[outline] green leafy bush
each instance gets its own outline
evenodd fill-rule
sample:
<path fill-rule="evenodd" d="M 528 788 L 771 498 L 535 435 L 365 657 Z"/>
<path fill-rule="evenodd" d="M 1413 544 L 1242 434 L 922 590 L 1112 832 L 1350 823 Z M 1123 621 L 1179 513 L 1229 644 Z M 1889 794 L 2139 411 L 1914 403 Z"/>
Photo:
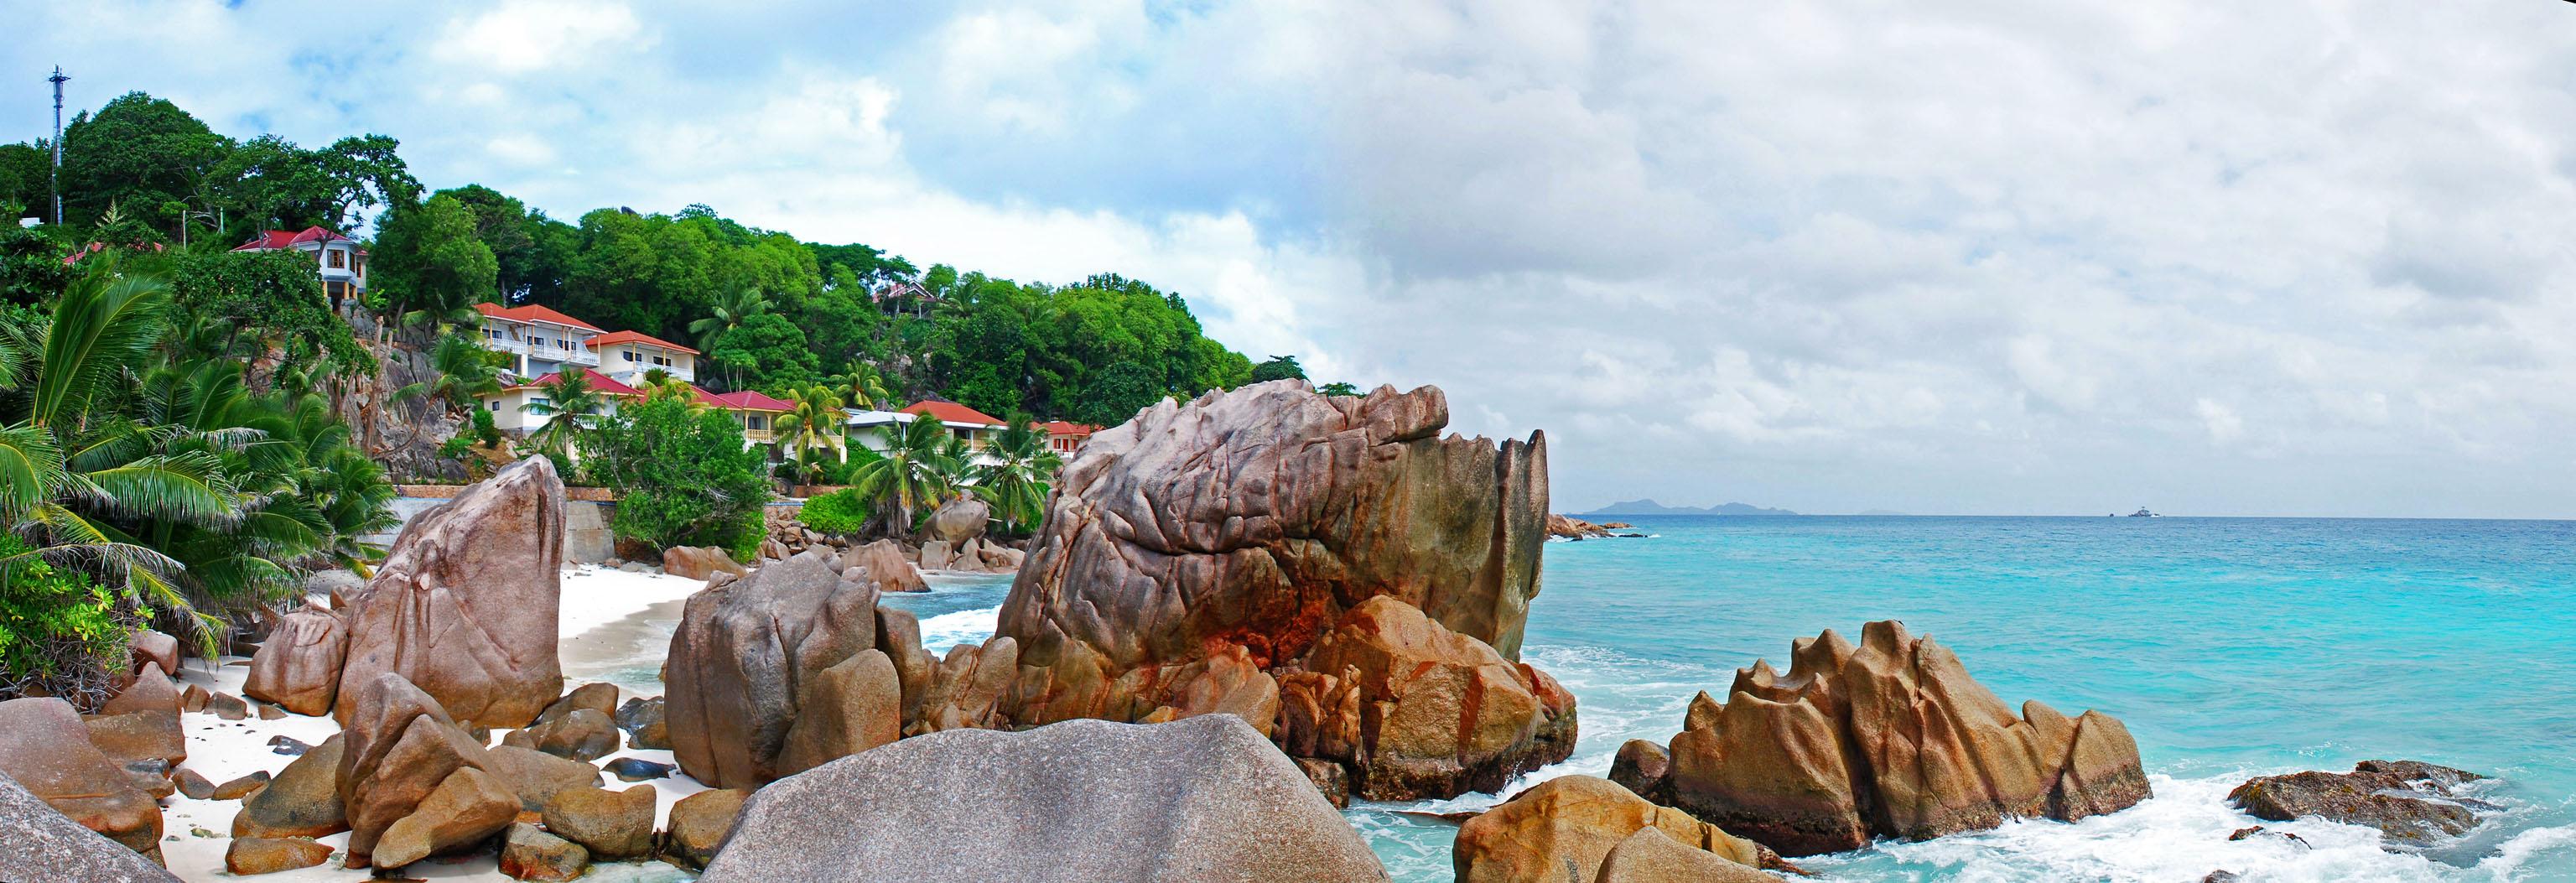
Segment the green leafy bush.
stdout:
<path fill-rule="evenodd" d="M 746 448 L 741 428 L 728 413 L 714 410 L 696 411 L 678 400 L 665 399 L 625 407 L 581 439 L 590 478 L 622 494 L 611 527 L 618 536 L 665 548 L 676 545 L 714 545 L 739 552 L 759 542 L 762 509 L 770 496 L 761 452 Z"/>
<path fill-rule="evenodd" d="M 826 534 L 855 535 L 871 514 L 871 509 L 866 498 L 855 489 L 845 489 L 809 498 L 801 512 L 798 519 L 811 529 Z"/>
<path fill-rule="evenodd" d="M 0 676 L 6 676 L 0 696 L 55 695 L 79 700 L 85 697 L 104 698 L 106 681 L 128 654 L 128 640 L 141 623 L 134 604 L 79 571 L 57 567 L 42 560 L 27 543 L 15 537 L 0 534 L 0 585 Z"/>

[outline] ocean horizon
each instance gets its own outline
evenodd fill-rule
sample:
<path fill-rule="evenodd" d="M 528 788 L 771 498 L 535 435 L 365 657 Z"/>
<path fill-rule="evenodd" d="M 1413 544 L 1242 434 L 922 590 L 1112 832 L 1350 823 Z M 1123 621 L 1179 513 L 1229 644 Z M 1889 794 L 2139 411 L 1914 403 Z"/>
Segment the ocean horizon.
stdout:
<path fill-rule="evenodd" d="M 1356 803 L 1348 813 L 1398 881 L 1450 881 L 1453 825 L 1404 813 L 1478 810 L 1543 779 L 1573 773 L 1603 774 L 1626 739 L 1669 740 L 1697 690 L 1723 694 L 1737 669 L 1762 658 L 1784 668 L 1790 641 L 1831 628 L 1855 639 L 1863 622 L 1894 618 L 1946 645 L 2008 705 L 2036 699 L 2070 715 L 2094 708 L 2121 718 L 2136 737 L 2156 796 L 2131 809 L 2071 824 L 2036 819 L 1924 842 L 1882 841 L 1862 850 L 1799 860 L 1828 879 L 1859 881 L 2186 881 L 2227 869 L 2250 881 L 2487 881 L 2576 879 L 2576 645 L 2576 521 L 2048 516 L 1685 516 L 1625 518 L 1650 537 L 1549 543 L 1522 659 L 1548 671 L 1580 698 L 1581 736 L 1574 757 L 1519 779 L 1505 794 L 1399 804 Z M 2225 805 L 2225 793 L 2248 777 L 2313 769 L 2341 772 L 2363 759 L 2420 759 L 2494 776 L 2475 793 L 2507 808 L 2469 835 L 2421 852 L 2385 852 L 2375 830 L 2317 820 L 2258 822 Z M 1008 579 L 942 579 L 928 595 L 886 597 L 919 615 L 930 651 L 990 635 Z M 2304 838 L 2227 841 L 2232 830 L 2256 824 Z"/>

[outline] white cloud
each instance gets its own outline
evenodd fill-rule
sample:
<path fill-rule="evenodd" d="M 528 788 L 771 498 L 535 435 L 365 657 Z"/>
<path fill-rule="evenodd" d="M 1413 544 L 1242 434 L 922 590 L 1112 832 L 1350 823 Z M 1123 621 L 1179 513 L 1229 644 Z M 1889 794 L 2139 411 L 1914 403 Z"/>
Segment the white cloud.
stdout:
<path fill-rule="evenodd" d="M 614 54 L 648 47 L 651 42 L 631 9 L 626 4 L 591 0 L 508 0 L 492 8 L 452 20 L 428 48 L 432 56 L 464 68 L 516 75 L 556 68 L 578 68 L 598 63 Z"/>

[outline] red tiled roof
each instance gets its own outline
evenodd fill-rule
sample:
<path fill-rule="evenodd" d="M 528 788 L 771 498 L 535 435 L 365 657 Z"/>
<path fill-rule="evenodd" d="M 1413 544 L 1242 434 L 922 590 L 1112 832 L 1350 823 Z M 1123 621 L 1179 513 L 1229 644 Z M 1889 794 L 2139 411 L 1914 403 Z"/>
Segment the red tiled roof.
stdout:
<path fill-rule="evenodd" d="M 909 405 L 901 409 L 902 412 L 927 415 L 946 423 L 968 423 L 999 427 L 1006 425 L 1004 421 L 955 402 L 928 400 Z"/>
<path fill-rule="evenodd" d="M 642 397 L 642 392 L 591 369 L 583 368 L 591 388 L 603 394 L 628 397 Z M 511 389 L 519 389 L 536 388 L 555 382 L 561 372 L 550 372 Z"/>
<path fill-rule="evenodd" d="M 593 348 L 621 343 L 642 343 L 694 355 L 700 351 L 637 332 L 629 330 L 612 332 L 590 338 L 585 342 L 585 346 Z"/>
<path fill-rule="evenodd" d="M 1050 436 L 1086 436 L 1100 431 L 1102 427 L 1065 421 L 1049 421 L 1041 426 Z"/>
<path fill-rule="evenodd" d="M 692 385 L 700 401 L 711 406 L 727 410 L 754 410 L 784 412 L 793 410 L 794 404 L 753 390 L 719 394 Z"/>
<path fill-rule="evenodd" d="M 473 306 L 483 315 L 521 322 L 545 322 L 584 329 L 594 332 L 605 333 L 603 329 L 541 305 L 526 305 L 518 307 L 506 308 L 490 303 L 478 303 Z"/>
<path fill-rule="evenodd" d="M 281 250 L 312 242 L 325 242 L 350 238 L 319 226 L 313 226 L 301 231 L 268 230 L 232 251 L 252 251 Z"/>

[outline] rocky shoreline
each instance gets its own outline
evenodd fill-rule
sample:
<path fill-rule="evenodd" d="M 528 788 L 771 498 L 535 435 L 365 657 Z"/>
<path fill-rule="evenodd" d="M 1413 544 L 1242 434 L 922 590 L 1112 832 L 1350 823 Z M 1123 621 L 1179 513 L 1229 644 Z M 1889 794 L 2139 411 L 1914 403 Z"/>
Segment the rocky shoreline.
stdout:
<path fill-rule="evenodd" d="M 521 461 L 412 521 L 374 577 L 274 619 L 256 655 L 217 678 L 183 670 L 176 640 L 144 632 L 115 697 L 87 715 L 60 698 L 0 701 L 0 815 L 28 833 L 0 847 L 0 878 L 162 880 L 165 843 L 219 838 L 229 874 L 392 872 L 418 863 L 477 860 L 516 880 L 572 880 L 597 863 L 663 861 L 719 881 L 783 879 L 1386 880 L 1386 872 L 1337 805 L 1498 793 L 1574 752 L 1579 720 L 1575 694 L 1519 655 L 1544 543 L 1619 530 L 1547 513 L 1546 441 L 1444 438 L 1448 404 L 1437 389 L 1328 398 L 1283 381 L 1158 406 L 1094 438 L 1069 468 L 1026 550 L 983 537 L 980 504 L 949 503 L 919 544 L 826 537 L 780 515 L 749 565 L 713 548 L 659 550 L 665 571 L 705 581 L 682 605 L 655 697 L 595 682 L 565 689 L 561 485 L 545 459 Z M 1607 777 L 1556 775 L 1459 822 L 1452 854 L 1460 881 L 1757 881 L 1801 873 L 1796 858 L 1994 828 L 2013 819 L 2075 820 L 2122 811 L 2152 796 L 2135 740 L 2114 716 L 2002 702 L 1939 643 L 1887 620 L 1793 642 L 1786 673 L 1757 660 L 1718 695 L 1696 696 L 1670 739 L 1623 744 Z M 2348 774 L 2301 773 L 2250 780 L 2230 798 L 2254 819 L 2324 818 L 2379 828 L 2394 849 L 2460 837 L 2494 809 L 2470 796 L 2478 775 L 2419 763 L 2370 761 Z M 1017 571 L 993 636 L 933 656 L 913 615 L 882 602 L 963 561 L 979 572 Z M 190 752 L 252 722 L 284 728 L 267 760 Z M 164 805 L 237 802 L 227 830 L 167 830 Z"/>

